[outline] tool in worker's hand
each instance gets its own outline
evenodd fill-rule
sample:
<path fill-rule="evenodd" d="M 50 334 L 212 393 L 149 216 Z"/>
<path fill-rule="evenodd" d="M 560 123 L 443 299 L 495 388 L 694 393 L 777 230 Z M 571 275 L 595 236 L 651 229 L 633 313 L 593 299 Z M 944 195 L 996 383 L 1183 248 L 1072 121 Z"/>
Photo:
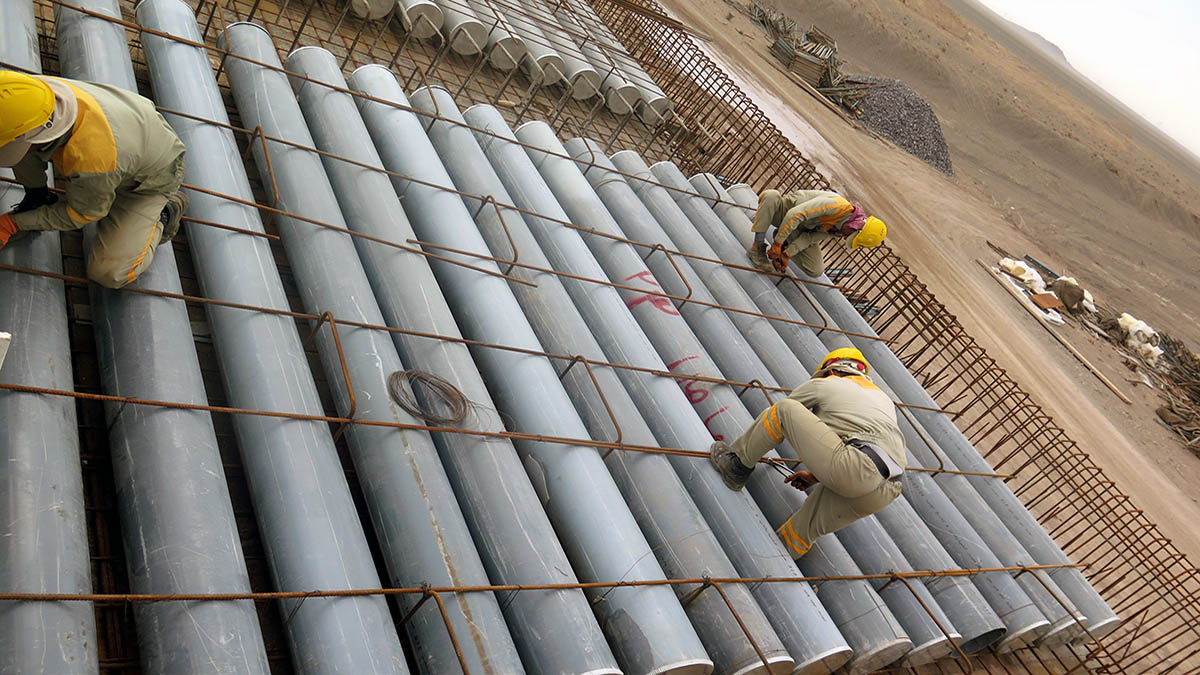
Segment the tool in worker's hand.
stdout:
<path fill-rule="evenodd" d="M 810 471 L 800 470 L 788 475 L 784 481 L 796 489 L 804 491 L 820 482 Z"/>
<path fill-rule="evenodd" d="M 0 332 L 0 368 L 2 368 L 9 345 L 11 341 L 11 334 L 6 332 Z"/>
<path fill-rule="evenodd" d="M 786 271 L 790 258 L 782 249 L 781 243 L 774 243 L 767 249 L 767 256 L 774 266 L 777 271 L 782 273 Z"/>

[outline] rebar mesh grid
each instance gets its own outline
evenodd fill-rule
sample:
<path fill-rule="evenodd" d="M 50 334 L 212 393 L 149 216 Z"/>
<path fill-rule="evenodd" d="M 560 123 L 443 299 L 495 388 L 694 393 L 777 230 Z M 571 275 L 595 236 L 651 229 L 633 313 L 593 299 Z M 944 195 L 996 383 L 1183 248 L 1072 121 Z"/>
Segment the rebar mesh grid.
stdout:
<path fill-rule="evenodd" d="M 1103 474 L 1060 431 L 1044 435 L 1050 420 L 993 364 L 890 250 L 852 257 L 840 250 L 830 256 L 856 271 L 843 287 L 884 310 L 869 318 L 881 334 L 899 340 L 893 347 L 946 408 L 953 408 L 962 427 L 987 455 L 1004 478 L 1015 474 L 1014 487 L 1127 621 L 1104 645 L 1053 653 L 1025 650 L 1003 658 L 985 657 L 964 661 L 957 667 L 969 671 L 976 662 L 1004 672 L 1040 672 L 1084 667 L 1099 671 L 1162 672 L 1187 668 L 1199 639 L 1194 628 L 1196 572 L 1110 482 L 1093 480 Z M 650 156 L 675 160 L 685 170 L 706 170 L 763 185 L 822 187 L 829 185 L 739 89 L 682 34 L 600 0 L 594 5 L 678 106 L 678 116 L 653 129 L 631 115 L 619 119 L 596 105 L 581 105 L 538 89 L 522 74 L 500 75 L 434 45 L 406 37 L 390 15 L 384 22 L 361 22 L 341 8 L 319 4 L 199 0 L 198 15 L 214 67 L 221 68 L 223 55 L 214 47 L 220 27 L 233 20 L 263 21 L 279 47 L 318 44 L 341 56 L 344 68 L 375 62 L 388 63 L 410 88 L 427 84 L 447 86 L 461 103 L 488 102 L 498 106 L 511 123 L 547 118 L 559 134 L 600 136 L 608 149 L 635 148 Z M 72 314 L 72 341 L 85 462 L 96 591 L 117 594 L 97 603 L 103 667 L 108 671 L 137 672 L 136 647 L 125 578 L 103 427 L 78 238 L 67 237 L 64 252 Z M 270 591 L 245 497 L 227 414 L 214 415 L 229 462 L 226 467 L 246 545 L 255 591 Z M 187 255 L 178 256 L 200 351 L 211 350 L 204 323 L 203 299 L 191 273 Z M 273 667 L 286 672 L 288 665 L 281 646 L 282 620 L 274 603 L 259 603 Z M 52 0 L 39 0 L 39 30 L 46 72 L 56 72 Z M 233 414 L 260 414 L 264 411 L 222 410 L 221 387 L 214 370 L 205 370 L 212 410 Z M 146 71 L 135 24 L 125 25 L 144 93 Z M 607 449 L 673 451 L 624 445 L 617 440 L 563 439 Z M 270 186 L 258 186 L 256 206 L 267 214 L 282 213 L 269 205 Z M 260 130 L 240 130 L 239 141 L 248 151 L 252 143 L 269 141 Z M 272 242 L 283 276 L 293 290 L 283 250 Z M 464 589 L 404 589 L 438 599 L 437 592 L 470 592 Z M 321 418 L 341 428 L 356 421 L 332 413 Z M 689 254 L 637 242 L 631 243 L 668 256 Z M 379 242 L 420 253 L 421 242 Z M 319 327 L 319 317 L 294 311 L 294 318 Z M 719 580 L 671 580 L 675 583 L 703 583 L 720 592 Z M 1130 577 L 1151 570 L 1165 574 L 1158 579 Z M 510 259 L 496 259 L 502 266 L 519 264 L 516 250 Z M 580 360 L 569 355 L 546 355 L 567 360 L 566 369 Z M 1056 481 L 1046 474 L 1056 471 L 1074 479 Z M 679 303 L 691 300 L 663 294 L 665 301 Z M 1118 544 L 1110 538 L 1118 532 L 1129 537 Z M 974 357 L 944 359 L 946 352 Z M 1092 515 L 1104 516 L 1103 524 L 1090 523 Z M 1071 467 L 1091 467 L 1073 475 Z M 945 672 L 941 663 L 928 672 Z M 325 410 L 335 410 L 325 395 Z M 186 236 L 176 246 L 186 250 Z"/>

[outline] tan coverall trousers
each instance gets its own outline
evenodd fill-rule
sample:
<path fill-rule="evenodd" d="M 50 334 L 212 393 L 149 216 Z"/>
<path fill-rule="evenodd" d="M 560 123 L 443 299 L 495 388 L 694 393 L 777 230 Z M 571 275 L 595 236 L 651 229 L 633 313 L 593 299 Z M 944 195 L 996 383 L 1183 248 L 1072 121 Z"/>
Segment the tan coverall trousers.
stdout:
<path fill-rule="evenodd" d="M 778 229 L 785 223 L 809 223 L 805 210 L 809 207 L 799 204 L 778 190 L 768 189 L 761 192 L 759 205 L 755 214 L 752 231 L 767 233 L 774 228 L 770 238 L 774 239 L 779 233 Z M 810 276 L 819 276 L 824 273 L 824 257 L 819 243 L 834 236 L 824 231 L 802 231 L 793 233 L 787 240 L 786 251 L 790 258 L 795 262 Z"/>
<path fill-rule="evenodd" d="M 792 445 L 807 468 L 820 482 L 808 496 L 802 507 L 780 526 L 777 532 L 794 559 L 806 554 L 817 538 L 881 510 L 901 494 L 901 482 L 885 480 L 872 460 L 856 447 L 846 445 L 836 433 L 800 402 L 786 397 L 762 412 L 752 426 L 731 444 L 730 448 L 746 466 L 753 466 L 764 455 L 785 439 Z"/>
<path fill-rule="evenodd" d="M 87 252 L 87 274 L 90 279 L 103 286 L 110 288 L 120 288 L 136 280 L 151 263 L 162 233 L 161 213 L 168 200 L 168 194 L 141 195 L 132 193 L 118 193 L 107 215 L 95 223 L 95 235 Z"/>

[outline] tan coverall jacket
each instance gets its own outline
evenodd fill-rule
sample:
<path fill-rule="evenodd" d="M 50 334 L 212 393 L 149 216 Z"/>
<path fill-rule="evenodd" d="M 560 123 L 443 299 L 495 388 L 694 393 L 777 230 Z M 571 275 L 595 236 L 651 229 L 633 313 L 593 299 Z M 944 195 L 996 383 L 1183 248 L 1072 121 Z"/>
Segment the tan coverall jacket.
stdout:
<path fill-rule="evenodd" d="M 766 233 L 770 227 L 777 228 L 771 241 L 780 244 L 787 255 L 795 260 L 806 274 L 816 277 L 824 273 L 824 260 L 820 245 L 824 240 L 841 236 L 840 231 L 842 224 L 853 215 L 854 205 L 836 192 L 817 190 L 800 190 L 783 194 L 776 190 L 765 190 L 760 196 L 760 200 L 752 228 L 755 233 Z"/>
<path fill-rule="evenodd" d="M 906 447 L 897 423 L 896 410 L 890 398 L 866 377 L 835 375 L 810 380 L 796 388 L 789 396 L 766 409 L 749 429 L 729 446 L 746 466 L 754 466 L 760 458 L 786 438 L 799 455 L 805 466 L 820 482 L 810 493 L 801 508 L 779 527 L 778 533 L 795 559 L 806 553 L 818 536 L 837 530 L 890 504 L 902 492 L 899 480 L 886 480 L 874 462 L 859 449 L 844 442 L 853 439 L 871 442 L 882 448 L 899 467 L 906 466 Z"/>
<path fill-rule="evenodd" d="M 120 88 L 59 78 L 76 94 L 79 112 L 69 134 L 41 148 L 32 148 L 13 169 L 16 180 L 29 189 L 47 186 L 46 163 L 53 162 L 56 178 L 67 181 L 63 200 L 12 216 L 18 230 L 75 230 L 97 220 L 97 231 L 87 256 L 88 276 L 101 285 L 117 288 L 132 282 L 151 262 L 161 234 L 160 214 L 169 197 L 178 190 L 183 180 L 185 147 L 150 100 Z"/>

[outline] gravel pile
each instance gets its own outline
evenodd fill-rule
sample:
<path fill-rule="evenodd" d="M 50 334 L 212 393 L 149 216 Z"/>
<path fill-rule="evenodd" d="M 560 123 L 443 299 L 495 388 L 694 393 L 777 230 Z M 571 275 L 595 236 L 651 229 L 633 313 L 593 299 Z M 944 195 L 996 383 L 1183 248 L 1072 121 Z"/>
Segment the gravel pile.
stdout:
<path fill-rule="evenodd" d="M 948 175 L 954 175 L 948 148 L 937 117 L 930 106 L 922 97 L 901 81 L 893 79 L 857 75 L 847 78 L 857 81 L 889 85 L 869 90 L 869 94 L 860 102 L 861 120 L 878 133 L 906 151 Z"/>

